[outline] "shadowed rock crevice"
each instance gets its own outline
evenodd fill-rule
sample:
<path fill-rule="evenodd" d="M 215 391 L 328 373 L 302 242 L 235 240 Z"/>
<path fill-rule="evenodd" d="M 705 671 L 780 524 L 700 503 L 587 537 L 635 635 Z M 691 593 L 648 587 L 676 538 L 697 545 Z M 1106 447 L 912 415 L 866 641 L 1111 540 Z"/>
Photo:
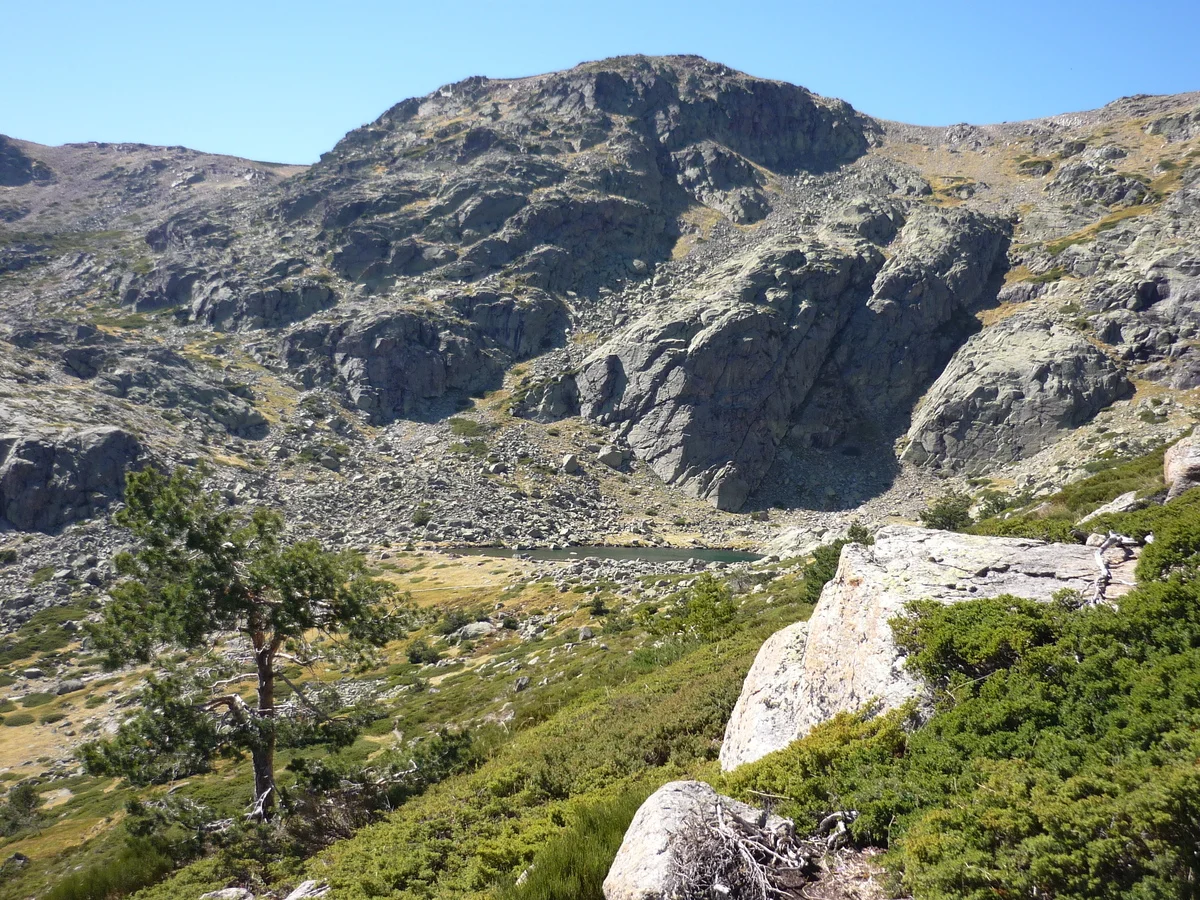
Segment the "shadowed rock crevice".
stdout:
<path fill-rule="evenodd" d="M 54 532 L 65 526 L 97 514 L 123 495 L 126 472 L 137 464 L 142 448 L 137 438 L 120 428 L 103 426 L 73 432 L 0 435 L 0 526 L 8 525 L 19 530 Z"/>

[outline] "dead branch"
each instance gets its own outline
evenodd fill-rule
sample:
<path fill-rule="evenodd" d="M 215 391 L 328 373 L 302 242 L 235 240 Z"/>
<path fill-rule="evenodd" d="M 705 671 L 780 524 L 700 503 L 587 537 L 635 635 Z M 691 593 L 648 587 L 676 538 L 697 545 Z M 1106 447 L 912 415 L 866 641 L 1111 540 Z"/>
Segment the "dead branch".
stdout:
<path fill-rule="evenodd" d="M 800 887 L 815 874 L 815 860 L 826 851 L 824 840 L 798 840 L 789 822 L 778 820 L 771 826 L 765 816 L 757 822 L 748 822 L 731 813 L 718 801 L 711 815 L 701 812 L 690 817 L 678 833 L 667 895 L 684 900 L 709 900 L 714 897 L 737 898 L 741 900 L 774 900 L 796 896 Z"/>

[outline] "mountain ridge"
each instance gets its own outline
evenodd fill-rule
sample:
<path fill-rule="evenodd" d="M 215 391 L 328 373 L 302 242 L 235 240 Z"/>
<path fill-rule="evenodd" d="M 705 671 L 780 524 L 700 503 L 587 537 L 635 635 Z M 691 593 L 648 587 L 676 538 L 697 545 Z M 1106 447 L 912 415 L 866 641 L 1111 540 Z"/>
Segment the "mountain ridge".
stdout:
<path fill-rule="evenodd" d="M 1078 430 L 1112 402 L 1145 444 L 1179 428 L 1197 369 L 1189 265 L 1196 94 L 1123 98 L 1096 110 L 1001 125 L 933 127 L 884 122 L 785 82 L 756 78 L 694 56 L 626 56 L 518 79 L 469 78 L 394 105 L 307 167 L 281 166 L 145 145 L 100 143 L 52 149 L 5 139 L 23 183 L 0 192 L 0 309 L 36 382 L 14 385 L 0 421 L 19 434 L 51 425 L 20 398 L 61 397 L 58 427 L 89 428 L 108 404 L 157 461 L 259 455 L 255 492 L 287 503 L 307 496 L 294 477 L 305 446 L 321 445 L 313 459 L 383 478 L 387 455 L 443 468 L 458 497 L 524 489 L 518 456 L 555 469 L 562 453 L 609 442 L 635 457 L 632 475 L 674 486 L 664 497 L 696 497 L 730 509 L 792 509 L 821 529 L 826 515 L 868 503 L 873 517 L 885 513 L 898 479 L 914 482 L 921 497 L 963 465 L 940 440 L 941 429 L 1008 429 L 1009 468 L 1049 490 L 1076 470 L 1032 462 L 1062 440 L 1112 441 Z M 1006 328 L 1032 347 L 1047 324 L 1065 361 L 1049 388 L 1018 358 L 1001 374 L 1022 397 L 961 403 L 955 421 L 926 410 L 912 435 L 909 417 L 953 357 L 1019 309 Z M 482 478 L 474 463 L 425 445 L 465 403 L 505 435 L 522 428 L 517 452 L 489 446 L 483 463 L 513 468 L 509 478 Z M 585 476 L 613 508 L 576 535 L 594 541 L 642 527 L 636 503 L 606 469 Z M 836 258 L 860 259 L 859 288 L 830 303 L 815 273 Z M 755 523 L 688 510 L 716 542 L 736 542 L 733 526 L 768 540 Z M 381 502 L 319 466 L 309 473 L 361 513 Z M 1167 388 L 1167 417 L 1141 393 L 1126 401 L 1143 368 Z M 767 349 L 729 367 L 730 352 L 740 327 Z M 833 316 L 830 336 L 805 345 L 802 328 L 817 309 Z M 565 415 L 581 435 L 567 442 L 548 434 Z M 520 540 L 497 521 L 483 529 L 484 540 Z M 742 324 L 753 309 L 768 310 L 769 330 Z M 653 364 L 639 361 L 646 335 L 658 335 Z M 315 418 L 296 415 L 300 401 L 329 412 Z M 455 541 L 457 526 L 416 535 Z M 181 404 L 191 418 L 170 422 L 161 416 Z M 904 456 L 912 441 L 940 450 Z M 618 369 L 655 365 L 630 379 Z M 1089 321 L 1078 340 L 1062 330 Z M 367 520 L 402 520 L 400 509 Z M 852 477 L 840 463 L 863 460 Z"/>

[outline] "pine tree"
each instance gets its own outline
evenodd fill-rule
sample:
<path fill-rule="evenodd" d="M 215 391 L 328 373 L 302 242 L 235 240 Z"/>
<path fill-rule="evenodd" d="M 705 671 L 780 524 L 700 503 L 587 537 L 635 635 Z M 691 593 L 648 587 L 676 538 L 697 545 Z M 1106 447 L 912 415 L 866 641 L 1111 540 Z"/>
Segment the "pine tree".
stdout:
<path fill-rule="evenodd" d="M 358 555 L 331 552 L 312 539 L 288 543 L 281 514 L 259 506 L 248 514 L 228 507 L 218 495 L 203 490 L 203 473 L 179 468 L 169 477 L 150 469 L 129 475 L 124 506 L 115 520 L 132 532 L 138 546 L 113 560 L 120 577 L 100 622 L 89 631 L 111 667 L 135 661 L 149 663 L 170 647 L 193 652 L 212 649 L 221 640 L 242 651 L 238 658 L 249 671 L 209 682 L 204 696 L 187 689 L 179 678 L 151 679 L 145 711 L 126 724 L 113 740 L 86 745 L 80 754 L 91 772 L 121 775 L 140 783 L 165 780 L 204 765 L 215 754 L 230 749 L 249 750 L 254 768 L 254 817 L 270 818 L 277 802 L 274 761 L 279 712 L 275 696 L 277 678 L 286 681 L 302 700 L 307 696 L 287 679 L 281 664 L 311 665 L 321 658 L 319 648 L 333 642 L 353 650 L 382 645 L 402 633 L 403 607 L 390 602 L 394 588 L 370 577 Z M 257 683 L 257 701 L 249 704 L 229 686 L 252 678 Z"/>

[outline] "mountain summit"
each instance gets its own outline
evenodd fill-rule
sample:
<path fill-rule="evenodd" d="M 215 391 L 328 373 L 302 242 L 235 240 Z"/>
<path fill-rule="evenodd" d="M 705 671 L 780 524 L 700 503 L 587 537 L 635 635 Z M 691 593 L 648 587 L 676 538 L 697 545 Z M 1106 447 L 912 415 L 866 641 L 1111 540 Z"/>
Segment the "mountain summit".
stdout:
<path fill-rule="evenodd" d="M 183 149 L 107 143 L 46 148 L 7 138 L 0 144 L 1 300 L 14 381 L 0 410 L 16 440 L 74 448 L 74 434 L 101 423 L 137 435 L 146 460 L 212 453 L 231 443 L 281 448 L 257 474 L 263 497 L 293 490 L 285 474 L 303 450 L 292 400 L 318 408 L 342 407 L 330 442 L 350 459 L 381 430 L 438 422 L 470 398 L 503 389 L 507 423 L 546 436 L 552 419 L 600 425 L 605 440 L 662 482 L 726 511 L 765 506 L 847 508 L 882 493 L 908 472 L 994 473 L 1036 457 L 1129 396 L 1138 380 L 1186 391 L 1196 385 L 1196 95 L 1129 98 L 1090 113 L 998 126 L 932 129 L 879 121 L 789 83 L 758 79 L 694 56 L 627 56 L 522 79 L 471 78 L 398 104 L 304 169 L 211 156 Z M 25 507 L 67 502 L 35 478 L 38 492 L 6 487 L 5 518 L 62 524 L 103 508 L 104 493 L 46 516 Z M 829 473 L 848 456 L 862 461 L 855 477 Z"/>

